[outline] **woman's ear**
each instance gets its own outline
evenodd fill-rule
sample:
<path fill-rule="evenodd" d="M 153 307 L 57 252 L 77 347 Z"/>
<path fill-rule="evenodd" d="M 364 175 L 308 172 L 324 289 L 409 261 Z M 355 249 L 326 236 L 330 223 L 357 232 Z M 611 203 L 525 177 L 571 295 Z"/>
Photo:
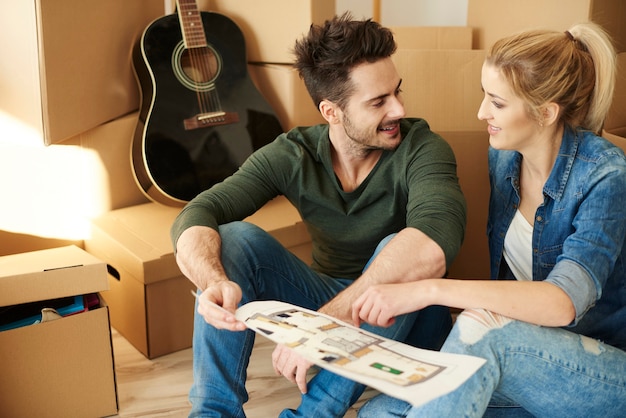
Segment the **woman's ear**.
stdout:
<path fill-rule="evenodd" d="M 340 120 L 338 116 L 338 108 L 336 104 L 328 100 L 322 100 L 319 105 L 319 110 L 323 118 L 330 124 L 334 124 L 339 123 Z"/>
<path fill-rule="evenodd" d="M 540 124 L 542 126 L 548 126 L 558 122 L 560 114 L 560 106 L 553 102 L 551 102 L 544 105 L 542 110 L 542 114 L 543 118 Z"/>

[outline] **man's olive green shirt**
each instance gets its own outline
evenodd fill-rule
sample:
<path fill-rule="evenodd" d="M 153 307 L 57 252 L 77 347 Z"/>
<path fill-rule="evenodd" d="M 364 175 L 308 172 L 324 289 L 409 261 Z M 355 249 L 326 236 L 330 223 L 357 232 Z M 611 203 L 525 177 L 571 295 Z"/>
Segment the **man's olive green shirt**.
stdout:
<path fill-rule="evenodd" d="M 171 232 L 174 245 L 182 232 L 192 225 L 203 225 L 218 230 L 219 225 L 246 218 L 278 195 L 284 195 L 298 210 L 312 239 L 312 269 L 339 278 L 358 278 L 378 243 L 389 234 L 398 232 L 406 227 L 416 228 L 434 240 L 444 250 L 448 267 L 460 249 L 465 230 L 466 216 L 465 200 L 458 182 L 455 157 L 450 146 L 421 119 L 402 119 L 401 126 L 403 140 L 395 151 L 384 151 L 380 159 L 364 181 L 353 192 L 344 192 L 332 166 L 328 125 L 296 128 L 282 135 L 250 156 L 235 174 L 200 194 L 185 206 L 173 224 Z"/>

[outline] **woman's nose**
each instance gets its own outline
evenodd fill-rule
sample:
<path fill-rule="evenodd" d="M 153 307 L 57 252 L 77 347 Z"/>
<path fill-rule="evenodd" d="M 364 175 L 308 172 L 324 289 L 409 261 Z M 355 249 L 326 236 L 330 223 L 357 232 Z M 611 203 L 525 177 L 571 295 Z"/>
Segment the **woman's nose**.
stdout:
<path fill-rule="evenodd" d="M 477 117 L 480 120 L 486 120 L 490 118 L 490 117 L 487 111 L 487 105 L 486 107 L 487 98 L 484 98 L 481 103 L 478 110 Z"/>

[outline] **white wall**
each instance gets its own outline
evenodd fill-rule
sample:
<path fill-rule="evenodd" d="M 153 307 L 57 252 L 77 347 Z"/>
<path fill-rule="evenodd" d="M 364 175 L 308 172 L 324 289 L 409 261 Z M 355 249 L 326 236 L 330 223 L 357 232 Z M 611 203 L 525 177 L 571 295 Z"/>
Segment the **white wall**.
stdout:
<path fill-rule="evenodd" d="M 388 26 L 465 26 L 467 17 L 467 6 L 468 0 L 380 0 L 380 16 L 381 24 Z M 336 9 L 338 14 L 348 10 L 352 12 L 355 18 L 372 17 L 373 13 L 374 1 L 370 0 L 336 0 Z"/>

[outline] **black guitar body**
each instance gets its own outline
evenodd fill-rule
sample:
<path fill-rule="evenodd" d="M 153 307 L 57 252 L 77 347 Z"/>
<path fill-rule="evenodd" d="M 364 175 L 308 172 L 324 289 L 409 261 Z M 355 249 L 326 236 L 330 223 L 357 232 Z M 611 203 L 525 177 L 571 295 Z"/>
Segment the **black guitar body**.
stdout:
<path fill-rule="evenodd" d="M 242 32 L 232 20 L 220 14 L 202 11 L 200 15 L 205 29 L 207 48 L 200 48 L 202 58 L 209 56 L 212 76 L 198 75 L 189 57 L 191 49 L 185 49 L 178 14 L 173 14 L 157 19 L 146 28 L 133 51 L 133 64 L 141 92 L 141 107 L 131 151 L 131 157 L 136 180 L 141 189 L 151 200 L 171 206 L 182 206 L 199 193 L 233 174 L 248 156 L 255 150 L 270 142 L 283 131 L 274 112 L 256 88 L 249 76 L 247 69 L 245 43 Z M 204 106 L 204 101 L 209 101 L 209 111 Z M 223 114 L 214 115 L 223 109 Z"/>

